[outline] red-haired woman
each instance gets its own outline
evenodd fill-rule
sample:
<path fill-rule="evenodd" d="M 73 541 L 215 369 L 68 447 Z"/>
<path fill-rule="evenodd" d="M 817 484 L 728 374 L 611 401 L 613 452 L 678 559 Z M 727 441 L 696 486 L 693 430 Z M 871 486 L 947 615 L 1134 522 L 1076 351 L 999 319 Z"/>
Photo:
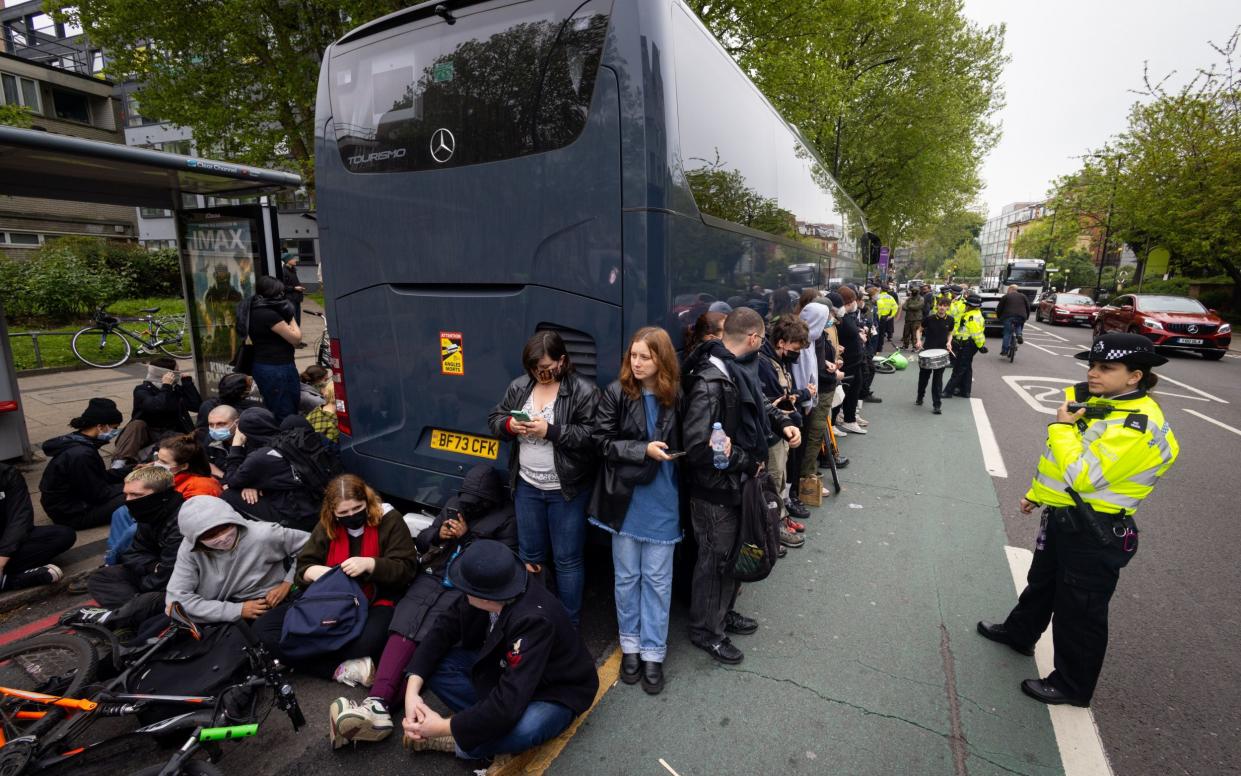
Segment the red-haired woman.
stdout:
<path fill-rule="evenodd" d="M 359 636 L 336 652 L 295 660 L 287 659 L 279 647 L 284 619 L 291 602 L 283 604 L 260 617 L 253 626 L 255 635 L 282 660 L 311 675 L 334 679 L 349 685 L 370 685 L 374 672 L 374 660 L 380 655 L 387 639 L 394 603 L 402 597 L 416 570 L 417 552 L 412 536 L 400 512 L 384 505 L 374 490 L 356 475 L 346 474 L 334 478 L 326 487 L 319 521 L 298 556 L 295 580 L 306 587 L 336 566 L 360 584 L 370 604 L 366 625 Z"/>
<path fill-rule="evenodd" d="M 603 458 L 590 512 L 592 523 L 612 534 L 616 603 L 622 659 L 621 678 L 629 685 L 641 681 L 647 693 L 656 694 L 662 690 L 672 584 L 674 547 L 683 538 L 679 521 L 676 466 L 668 454 L 680 448 L 679 388 L 680 373 L 674 348 L 666 331 L 657 327 L 645 327 L 634 334 L 621 367 L 620 379 L 608 386 L 601 397 L 592 436 Z"/>

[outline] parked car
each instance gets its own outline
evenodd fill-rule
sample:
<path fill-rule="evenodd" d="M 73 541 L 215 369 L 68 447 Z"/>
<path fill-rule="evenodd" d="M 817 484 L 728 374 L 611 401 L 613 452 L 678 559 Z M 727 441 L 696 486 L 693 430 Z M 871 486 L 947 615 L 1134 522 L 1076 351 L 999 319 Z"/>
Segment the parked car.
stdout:
<path fill-rule="evenodd" d="M 1210 360 L 1219 360 L 1227 353 L 1231 340 L 1231 326 L 1213 311 L 1206 308 L 1198 301 L 1189 297 L 1140 294 L 1128 294 L 1116 298 L 1100 309 L 1095 322 L 1094 330 L 1096 335 L 1112 331 L 1124 331 L 1142 334 L 1150 338 L 1157 347 L 1198 352 Z"/>
<path fill-rule="evenodd" d="M 1041 322 L 1045 321 L 1054 324 L 1083 325 L 1092 325 L 1100 309 L 1089 296 L 1080 294 L 1061 292 L 1043 295 L 1036 306 L 1035 315 L 1037 321 Z"/>

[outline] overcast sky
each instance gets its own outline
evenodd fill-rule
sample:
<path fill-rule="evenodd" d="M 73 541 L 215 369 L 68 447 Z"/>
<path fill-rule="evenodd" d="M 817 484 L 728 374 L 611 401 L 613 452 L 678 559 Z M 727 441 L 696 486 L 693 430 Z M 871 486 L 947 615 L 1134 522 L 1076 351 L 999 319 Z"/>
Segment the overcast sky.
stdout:
<path fill-rule="evenodd" d="M 1139 97 L 1130 91 L 1142 87 L 1143 62 L 1148 60 L 1152 77 L 1177 71 L 1170 83 L 1181 83 L 1199 68 L 1219 60 L 1207 41 L 1223 44 L 1241 20 L 1241 2 L 1234 0 L 986 0 L 964 0 L 966 16 L 981 24 L 1007 24 L 1005 48 L 1011 59 L 1003 75 L 1007 106 L 999 113 L 1003 136 L 984 164 L 982 202 L 989 216 L 997 215 L 1006 203 L 1044 198 L 1052 179 L 1078 168 L 1078 157 L 1124 129 L 1129 108 Z"/>

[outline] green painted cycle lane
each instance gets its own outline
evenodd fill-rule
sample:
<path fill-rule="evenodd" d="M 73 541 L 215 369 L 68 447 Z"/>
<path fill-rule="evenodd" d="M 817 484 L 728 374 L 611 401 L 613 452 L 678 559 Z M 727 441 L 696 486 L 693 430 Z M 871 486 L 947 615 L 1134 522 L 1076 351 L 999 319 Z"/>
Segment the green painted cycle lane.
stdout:
<path fill-rule="evenodd" d="M 687 642 L 684 609 L 674 603 L 665 693 L 650 698 L 637 686 L 616 685 L 603 699 L 548 771 L 553 774 L 751 774 L 781 772 L 809 774 L 1062 774 L 1062 766 L 1046 708 L 1020 694 L 1019 682 L 1037 674 L 1033 660 L 976 636 L 976 620 L 1001 618 L 1014 603 L 1014 590 L 1004 551 L 1004 532 L 991 479 L 985 469 L 968 401 L 945 400 L 943 416 L 913 405 L 917 371 L 876 376 L 875 389 L 886 401 L 862 410 L 872 422 L 869 435 L 841 439 L 841 450 L 853 463 L 840 473 L 844 488 L 807 519 L 806 547 L 790 550 L 767 581 L 745 586 L 737 609 L 760 620 L 757 634 L 732 638 L 747 656 L 739 666 L 721 666 Z"/>

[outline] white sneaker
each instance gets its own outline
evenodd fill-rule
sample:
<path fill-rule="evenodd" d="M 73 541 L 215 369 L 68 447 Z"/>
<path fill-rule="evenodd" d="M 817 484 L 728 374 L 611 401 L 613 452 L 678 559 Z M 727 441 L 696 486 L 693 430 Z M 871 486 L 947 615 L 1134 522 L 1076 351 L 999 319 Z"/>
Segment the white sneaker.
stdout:
<path fill-rule="evenodd" d="M 336 699 L 329 708 L 330 728 L 333 748 L 339 748 L 346 743 L 358 741 L 374 742 L 384 740 L 392 733 L 393 725 L 391 716 L 381 699 L 369 696 L 360 703 L 342 697 Z"/>
<path fill-rule="evenodd" d="M 840 438 L 848 437 L 848 433 L 841 429 L 840 424 L 838 424 L 833 426 L 833 433 L 835 437 Z"/>
<path fill-rule="evenodd" d="M 864 419 L 860 415 L 856 417 L 856 422 L 860 427 L 866 428 L 870 425 L 868 420 Z"/>
<path fill-rule="evenodd" d="M 374 683 L 375 671 L 374 661 L 369 657 L 364 657 L 344 661 L 338 666 L 333 675 L 334 680 L 351 687 L 361 686 L 369 687 Z"/>
<path fill-rule="evenodd" d="M 854 423 L 844 422 L 837 428 L 841 428 L 851 434 L 865 435 L 867 431 L 854 421 Z"/>

